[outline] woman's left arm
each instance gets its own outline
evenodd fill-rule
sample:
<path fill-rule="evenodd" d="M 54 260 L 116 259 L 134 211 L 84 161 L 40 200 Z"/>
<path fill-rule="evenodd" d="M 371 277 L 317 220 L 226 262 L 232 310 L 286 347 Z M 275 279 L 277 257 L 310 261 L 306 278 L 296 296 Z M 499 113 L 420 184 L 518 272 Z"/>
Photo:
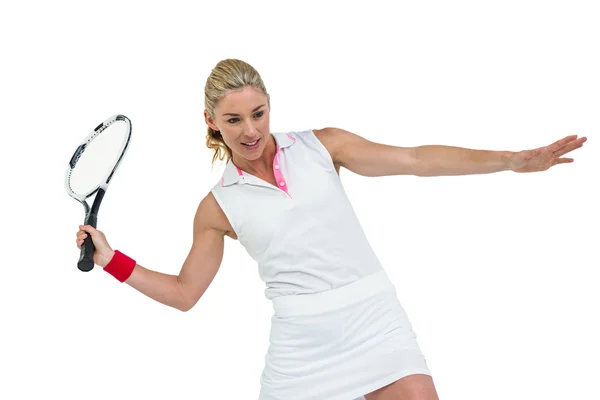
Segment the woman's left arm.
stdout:
<path fill-rule="evenodd" d="M 319 130 L 313 130 L 315 134 L 329 151 L 334 162 L 360 175 L 367 176 L 411 175 L 423 177 L 480 174 L 484 174 L 509 170 L 516 172 L 533 172 L 544 171 L 555 165 L 574 162 L 572 158 L 560 158 L 564 155 L 582 146 L 588 138 L 584 137 L 578 139 L 576 135 L 570 135 L 547 146 L 520 152 L 480 150 L 440 145 L 427 145 L 415 147 L 398 147 L 372 142 L 360 136 L 339 128 L 326 128 Z"/>

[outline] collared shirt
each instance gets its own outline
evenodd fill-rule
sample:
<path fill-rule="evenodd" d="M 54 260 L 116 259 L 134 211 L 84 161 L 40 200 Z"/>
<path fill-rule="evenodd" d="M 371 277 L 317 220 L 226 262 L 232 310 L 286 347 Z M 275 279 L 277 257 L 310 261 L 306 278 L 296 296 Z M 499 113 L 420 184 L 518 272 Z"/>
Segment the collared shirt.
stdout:
<path fill-rule="evenodd" d="M 280 153 L 282 149 L 291 146 L 297 139 L 289 133 L 284 134 L 278 133 L 271 134 L 275 138 L 276 144 L 276 153 L 274 159 L 273 168 L 275 177 L 280 189 L 289 195 L 288 187 L 281 169 Z M 245 184 L 249 183 L 250 184 L 260 185 L 268 187 L 273 187 L 270 183 L 264 181 L 256 177 L 246 173 L 246 174 L 230 160 L 227 165 L 221 181 L 221 186 L 228 186 L 236 183 Z"/>
<path fill-rule="evenodd" d="M 329 153 L 312 130 L 284 133 L 272 133 L 277 146 L 273 164 L 277 187 L 240 169 L 230 159 L 221 179 L 211 190 L 245 249 L 252 258 L 258 262 L 259 275 L 266 284 L 265 294 L 268 299 L 284 295 L 312 294 L 346 285 L 380 270 L 381 266 L 364 233 L 342 186 L 341 181 Z"/>

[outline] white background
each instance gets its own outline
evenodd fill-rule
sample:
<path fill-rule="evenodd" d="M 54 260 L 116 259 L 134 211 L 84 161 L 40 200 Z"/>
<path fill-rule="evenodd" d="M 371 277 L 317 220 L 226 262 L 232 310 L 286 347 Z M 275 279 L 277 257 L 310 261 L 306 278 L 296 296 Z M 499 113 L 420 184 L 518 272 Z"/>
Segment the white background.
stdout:
<path fill-rule="evenodd" d="M 392 8 L 386 1 L 372 1 L 351 5 L 347 2 L 168 2 L 7 1 L 0 6 L 1 73 L 0 78 L 2 191 L 0 212 L 2 240 L 0 374 L 0 399 L 257 399 L 272 311 L 255 264 L 240 244 L 227 238 L 224 264 L 201 301 L 187 314 L 151 300 L 98 268 L 87 274 L 77 271 L 75 237 L 84 209 L 64 192 L 63 181 L 68 160 L 81 140 L 102 120 L 121 112 L 133 123 L 132 144 L 101 206 L 99 225 L 112 245 L 153 270 L 177 275 L 190 247 L 193 216 L 200 200 L 220 178 L 224 165 L 211 166 L 211 151 L 205 147 L 206 126 L 203 119 L 203 87 L 213 66 L 224 57 L 244 59 L 260 72 L 271 95 L 271 131 L 287 131 L 332 126 L 344 128 L 377 142 L 400 146 L 439 144 L 491 150 L 517 151 L 547 145 L 571 133 L 589 137 L 583 148 L 571 153 L 576 162 L 531 175 L 506 172 L 483 175 L 420 178 L 411 176 L 365 178 L 343 169 L 341 178 L 372 245 L 396 286 L 429 365 L 441 399 L 600 399 L 598 254 L 598 144 L 600 97 L 600 14 L 592 1 L 402 2 Z"/>

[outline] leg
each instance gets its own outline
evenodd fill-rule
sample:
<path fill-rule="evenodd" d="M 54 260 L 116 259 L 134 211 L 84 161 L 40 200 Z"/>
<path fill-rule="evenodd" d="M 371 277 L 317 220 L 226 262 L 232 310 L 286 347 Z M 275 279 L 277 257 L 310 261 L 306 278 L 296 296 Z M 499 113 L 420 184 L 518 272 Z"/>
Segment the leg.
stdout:
<path fill-rule="evenodd" d="M 431 376 L 423 374 L 414 374 L 402 378 L 390 384 L 364 396 L 366 400 L 439 400 L 433 381 Z"/>

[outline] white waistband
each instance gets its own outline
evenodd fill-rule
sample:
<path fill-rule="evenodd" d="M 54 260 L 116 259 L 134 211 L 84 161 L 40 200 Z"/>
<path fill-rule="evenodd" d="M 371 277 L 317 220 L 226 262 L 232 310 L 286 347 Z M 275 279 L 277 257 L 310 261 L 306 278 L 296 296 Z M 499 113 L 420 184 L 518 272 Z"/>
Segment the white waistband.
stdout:
<path fill-rule="evenodd" d="M 280 296 L 272 299 L 273 307 L 276 314 L 283 315 L 317 314 L 357 303 L 368 297 L 384 292 L 395 291 L 395 287 L 383 269 L 380 271 L 347 285 L 335 289 L 313 294 Z"/>

